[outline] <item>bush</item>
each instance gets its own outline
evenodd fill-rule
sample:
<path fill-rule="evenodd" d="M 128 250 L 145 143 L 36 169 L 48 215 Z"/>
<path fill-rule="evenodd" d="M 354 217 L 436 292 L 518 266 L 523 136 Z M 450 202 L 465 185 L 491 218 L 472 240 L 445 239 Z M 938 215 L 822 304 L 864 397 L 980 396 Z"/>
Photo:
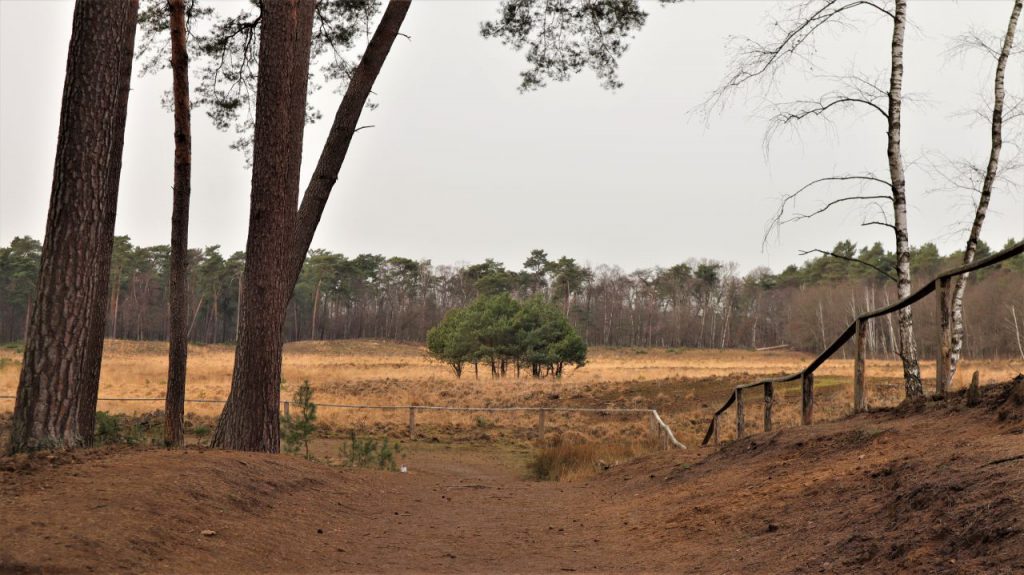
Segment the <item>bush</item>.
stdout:
<path fill-rule="evenodd" d="M 431 356 L 451 367 L 457 377 L 461 377 L 465 364 L 477 366 L 482 363 L 490 367 L 492 376 L 505 377 L 511 368 L 519 375 L 521 369 L 527 369 L 533 377 L 561 376 L 566 365 L 585 366 L 587 346 L 558 308 L 537 295 L 521 303 L 504 294 L 479 297 L 468 307 L 453 310 L 427 334 L 427 347 Z"/>
<path fill-rule="evenodd" d="M 299 410 L 299 414 L 293 417 L 290 413 L 281 418 L 281 434 L 285 452 L 298 455 L 300 449 L 304 449 L 305 457 L 309 460 L 309 441 L 315 431 L 316 411 L 316 406 L 312 399 L 314 393 L 308 382 L 304 381 L 302 385 L 296 390 L 293 396 L 292 406 Z"/>
<path fill-rule="evenodd" d="M 135 445 L 141 443 L 145 440 L 145 433 L 141 425 L 137 423 L 130 423 L 125 416 L 113 415 L 104 411 L 97 411 L 96 416 L 94 439 L 95 444 L 124 444 Z"/>
<path fill-rule="evenodd" d="M 394 456 L 401 451 L 397 441 L 392 445 L 387 437 L 378 440 L 372 438 L 360 439 L 353 430 L 350 435 L 350 443 L 340 446 L 340 454 L 348 466 L 352 467 L 375 468 L 395 471 L 397 467 Z"/>
<path fill-rule="evenodd" d="M 204 445 L 205 439 L 210 435 L 212 430 L 209 426 L 203 425 L 197 425 L 192 429 L 192 433 L 196 436 L 198 445 Z"/>

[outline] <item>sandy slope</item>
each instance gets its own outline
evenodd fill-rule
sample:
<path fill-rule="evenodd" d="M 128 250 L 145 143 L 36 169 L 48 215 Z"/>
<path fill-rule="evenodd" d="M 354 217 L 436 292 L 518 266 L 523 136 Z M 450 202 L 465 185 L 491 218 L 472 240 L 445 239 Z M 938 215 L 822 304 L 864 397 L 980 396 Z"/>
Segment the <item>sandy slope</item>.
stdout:
<path fill-rule="evenodd" d="M 617 467 L 586 483 L 543 483 L 526 480 L 497 456 L 482 452 L 436 450 L 413 462 L 411 474 L 339 470 L 295 458 L 210 451 L 114 450 L 0 459 L 0 572 L 235 572 L 239 571 L 394 572 L 537 572 L 840 573 L 859 572 L 1024 573 L 1024 385 L 988 387 L 982 407 L 966 408 L 962 397 L 909 410 L 874 413 L 832 423 L 756 436 L 717 451 L 669 452 Z"/>

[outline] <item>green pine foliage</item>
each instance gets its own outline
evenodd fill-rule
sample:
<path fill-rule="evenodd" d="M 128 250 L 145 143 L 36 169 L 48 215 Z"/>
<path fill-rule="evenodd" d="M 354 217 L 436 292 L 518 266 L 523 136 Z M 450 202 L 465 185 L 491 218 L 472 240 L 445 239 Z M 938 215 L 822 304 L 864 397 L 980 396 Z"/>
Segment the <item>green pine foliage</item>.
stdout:
<path fill-rule="evenodd" d="M 519 302 L 506 293 L 494 295 L 482 295 L 466 307 L 453 310 L 434 328 L 427 333 L 427 348 L 432 357 L 450 366 L 459 378 L 467 365 L 473 365 L 477 375 L 481 364 L 489 368 L 493 377 L 504 377 L 514 370 L 517 377 L 525 369 L 534 377 L 561 376 L 566 366 L 583 367 L 586 363 L 587 346 L 559 309 L 538 295 Z"/>
<path fill-rule="evenodd" d="M 400 447 L 397 441 L 392 443 L 386 437 L 379 440 L 372 438 L 359 438 L 353 430 L 350 434 L 350 440 L 348 444 L 342 444 L 340 448 L 340 454 L 348 466 L 353 467 L 375 468 L 392 471 L 396 471 L 397 467 L 394 456 L 400 452 Z"/>
<path fill-rule="evenodd" d="M 162 441 L 163 434 L 161 418 L 154 418 L 152 413 L 140 416 L 132 416 L 121 414 L 111 414 L 105 411 L 97 411 L 96 416 L 93 441 L 97 445 L 115 445 L 119 444 L 136 445 L 156 444 L 159 437 Z"/>
<path fill-rule="evenodd" d="M 309 442 L 315 430 L 316 412 L 316 405 L 313 401 L 313 391 L 308 381 L 304 381 L 302 385 L 294 392 L 292 404 L 293 408 L 298 410 L 297 415 L 286 414 L 281 420 L 281 437 L 285 453 L 297 454 L 304 449 L 304 456 L 309 460 Z"/>

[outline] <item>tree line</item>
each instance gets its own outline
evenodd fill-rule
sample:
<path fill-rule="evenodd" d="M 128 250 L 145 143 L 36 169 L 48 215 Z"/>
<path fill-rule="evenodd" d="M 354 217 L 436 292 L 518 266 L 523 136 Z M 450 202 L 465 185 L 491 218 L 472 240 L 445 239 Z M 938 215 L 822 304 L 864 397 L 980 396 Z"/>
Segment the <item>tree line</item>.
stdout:
<path fill-rule="evenodd" d="M 571 258 L 551 258 L 542 250 L 534 250 L 515 271 L 492 259 L 465 266 L 436 265 L 408 258 L 366 254 L 353 256 L 313 249 L 306 258 L 290 302 L 282 330 L 285 341 L 366 338 L 427 342 L 427 333 L 452 310 L 468 306 L 480 296 L 507 294 L 519 302 L 538 297 L 556 308 L 588 345 L 721 348 L 787 346 L 807 352 L 819 351 L 858 314 L 897 300 L 892 279 L 896 256 L 878 243 L 861 248 L 846 240 L 829 251 L 776 273 L 761 267 L 740 275 L 735 264 L 696 258 L 671 266 L 625 271 L 612 265 L 581 265 Z M 134 246 L 127 237 L 117 236 L 114 241 L 105 337 L 141 340 L 166 340 L 169 332 L 168 301 L 170 286 L 169 246 Z M 1024 319 L 1024 258 L 1018 257 L 975 275 L 976 288 L 966 293 L 966 352 L 971 357 L 1007 357 L 1020 356 Z M 191 343 L 234 343 L 237 337 L 241 274 L 245 263 L 244 251 L 225 256 L 217 245 L 188 251 L 187 335 Z M 19 237 L 0 250 L 0 341 L 22 340 L 38 272 L 41 244 L 32 238 Z M 912 263 L 923 281 L 961 262 L 962 253 L 941 255 L 933 243 L 912 249 Z M 899 342 L 889 318 L 870 322 L 866 348 L 872 357 L 895 357 Z M 933 307 L 923 301 L 919 322 L 927 334 L 935 327 Z M 933 338 L 921 338 L 923 353 L 934 352 Z M 978 248 L 980 258 L 993 252 L 983 241 Z"/>

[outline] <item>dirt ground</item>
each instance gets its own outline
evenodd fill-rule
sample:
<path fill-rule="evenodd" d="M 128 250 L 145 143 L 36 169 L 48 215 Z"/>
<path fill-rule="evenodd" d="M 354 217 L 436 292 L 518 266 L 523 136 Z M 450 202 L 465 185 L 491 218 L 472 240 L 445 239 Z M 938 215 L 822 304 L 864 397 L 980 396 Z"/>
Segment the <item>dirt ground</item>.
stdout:
<path fill-rule="evenodd" d="M 711 450 L 670 451 L 615 465 L 591 480 L 576 482 L 537 482 L 524 477 L 525 452 L 477 445 L 412 444 L 403 454 L 409 473 L 334 468 L 292 457 L 201 450 L 115 449 L 0 459 L 0 572 L 435 572 L 912 573 L 1024 573 L 1024 384 L 987 387 L 982 406 L 967 407 L 963 396 L 910 409 L 876 412 L 825 424 L 758 435 Z"/>

